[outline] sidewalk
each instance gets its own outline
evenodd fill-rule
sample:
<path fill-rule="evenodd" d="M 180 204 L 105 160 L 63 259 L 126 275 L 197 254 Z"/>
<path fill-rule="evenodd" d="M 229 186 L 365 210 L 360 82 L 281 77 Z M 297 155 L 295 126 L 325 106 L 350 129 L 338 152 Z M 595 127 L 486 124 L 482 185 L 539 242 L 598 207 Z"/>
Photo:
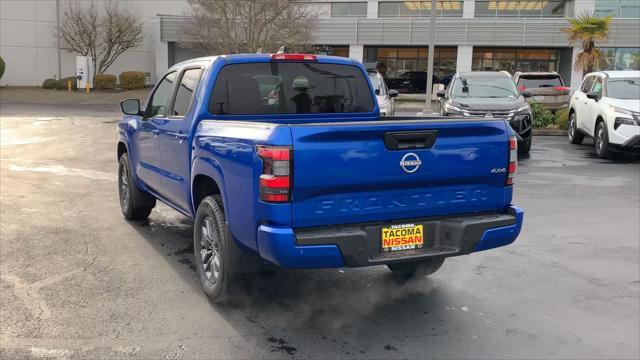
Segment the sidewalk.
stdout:
<path fill-rule="evenodd" d="M 81 105 L 117 105 L 122 100 L 128 98 L 136 98 L 144 100 L 151 89 L 149 88 L 139 90 L 119 91 L 102 91 L 87 93 L 83 91 L 72 91 L 43 89 L 36 87 L 2 87 L 0 90 L 0 103 L 31 104 L 58 104 Z"/>

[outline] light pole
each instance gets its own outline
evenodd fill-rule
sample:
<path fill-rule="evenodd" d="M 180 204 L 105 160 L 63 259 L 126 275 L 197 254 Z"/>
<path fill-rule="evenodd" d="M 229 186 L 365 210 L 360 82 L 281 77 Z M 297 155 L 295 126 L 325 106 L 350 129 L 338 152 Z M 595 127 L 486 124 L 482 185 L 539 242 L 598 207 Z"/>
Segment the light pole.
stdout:
<path fill-rule="evenodd" d="M 436 7 L 436 0 L 431 0 L 430 25 L 430 39 L 428 53 L 427 76 L 426 97 L 425 106 L 422 112 L 423 115 L 429 115 L 433 114 L 431 96 L 433 85 L 433 66 L 435 51 L 434 45 L 436 37 L 435 31 Z"/>
<path fill-rule="evenodd" d="M 61 51 L 60 30 L 59 32 L 60 26 L 60 8 L 59 0 L 56 0 L 56 27 L 57 49 L 58 71 L 58 79 L 62 79 Z"/>

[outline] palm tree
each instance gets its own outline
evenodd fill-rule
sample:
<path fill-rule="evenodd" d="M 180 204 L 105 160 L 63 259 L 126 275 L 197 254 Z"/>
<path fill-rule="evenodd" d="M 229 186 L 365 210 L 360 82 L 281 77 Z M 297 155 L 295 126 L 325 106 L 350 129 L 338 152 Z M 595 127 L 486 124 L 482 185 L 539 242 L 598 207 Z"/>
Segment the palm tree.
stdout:
<path fill-rule="evenodd" d="M 601 18 L 594 16 L 593 13 L 584 13 L 573 19 L 568 19 L 571 27 L 563 29 L 568 35 L 569 44 L 574 45 L 579 42 L 582 44 L 582 50 L 577 56 L 575 64 L 575 69 L 579 71 L 582 70 L 583 75 L 593 71 L 598 67 L 600 60 L 600 51 L 595 47 L 599 43 L 604 43 L 608 39 L 609 27 L 612 16 Z"/>

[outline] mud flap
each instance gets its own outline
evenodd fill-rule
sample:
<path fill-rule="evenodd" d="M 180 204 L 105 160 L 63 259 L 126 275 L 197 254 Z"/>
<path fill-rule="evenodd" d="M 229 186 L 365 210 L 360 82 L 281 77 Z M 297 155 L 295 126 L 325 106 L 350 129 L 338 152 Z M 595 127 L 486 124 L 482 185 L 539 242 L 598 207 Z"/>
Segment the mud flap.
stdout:
<path fill-rule="evenodd" d="M 244 250 L 239 246 L 231 233 L 227 224 L 226 236 L 229 241 L 227 241 L 227 262 L 230 274 L 234 275 L 256 273 L 262 269 L 264 261 L 260 256 L 248 250 Z"/>

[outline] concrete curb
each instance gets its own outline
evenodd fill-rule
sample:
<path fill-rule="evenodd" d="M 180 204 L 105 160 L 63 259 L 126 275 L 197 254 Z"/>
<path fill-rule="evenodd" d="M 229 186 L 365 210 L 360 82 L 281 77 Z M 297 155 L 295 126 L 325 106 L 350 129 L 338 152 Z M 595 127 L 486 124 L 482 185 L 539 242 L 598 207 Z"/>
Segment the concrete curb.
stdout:
<path fill-rule="evenodd" d="M 536 136 L 568 136 L 567 130 L 557 129 L 533 129 L 533 135 Z"/>

